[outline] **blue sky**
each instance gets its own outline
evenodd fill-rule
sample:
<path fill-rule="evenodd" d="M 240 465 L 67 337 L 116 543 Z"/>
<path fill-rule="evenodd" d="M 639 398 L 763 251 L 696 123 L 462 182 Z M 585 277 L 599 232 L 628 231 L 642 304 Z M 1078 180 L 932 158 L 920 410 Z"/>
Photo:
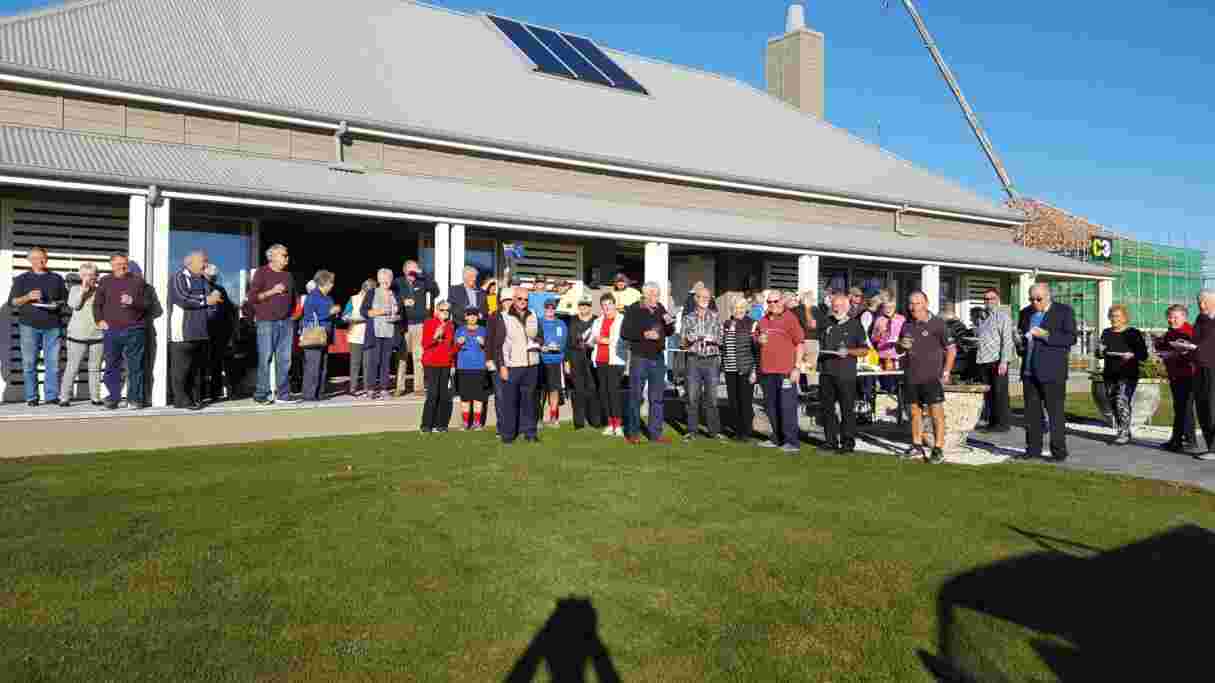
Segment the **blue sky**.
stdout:
<path fill-rule="evenodd" d="M 919 0 L 920 9 L 1023 194 L 1045 199 L 1097 222 L 1153 240 L 1215 240 L 1215 171 L 1215 90 L 1209 84 L 1215 71 L 1215 10 L 1209 0 L 1160 0 L 1149 4 L 1023 0 L 1015 2 L 964 2 L 960 0 Z M 827 119 L 996 200 L 1004 198 L 1001 188 L 898 0 L 886 11 L 881 0 L 805 0 L 809 25 L 827 36 Z M 440 5 L 466 11 L 487 10 L 584 34 L 612 47 L 730 75 L 763 88 L 763 51 L 767 38 L 783 32 L 787 0 L 559 2 L 555 0 L 444 0 Z M 0 0 L 0 14 L 49 3 L 26 0 Z"/>

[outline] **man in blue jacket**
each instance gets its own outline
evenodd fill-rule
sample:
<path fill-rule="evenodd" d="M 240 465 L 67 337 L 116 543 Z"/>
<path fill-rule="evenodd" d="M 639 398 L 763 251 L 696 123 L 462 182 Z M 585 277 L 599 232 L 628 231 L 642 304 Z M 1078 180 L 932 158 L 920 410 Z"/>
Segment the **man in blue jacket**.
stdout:
<path fill-rule="evenodd" d="M 1042 454 L 1042 417 L 1044 408 L 1050 419 L 1051 460 L 1062 463 L 1068 456 L 1066 441 L 1066 421 L 1064 409 L 1070 350 L 1076 342 L 1076 325 L 1073 309 L 1067 305 L 1053 302 L 1049 285 L 1039 283 L 1030 289 L 1030 305 L 1021 310 L 1018 324 L 1017 351 L 1023 357 L 1022 374 L 1024 392 L 1027 445 L 1024 458 L 1036 458 Z"/>
<path fill-rule="evenodd" d="M 417 261 L 409 260 L 404 264 L 402 277 L 396 279 L 394 287 L 400 303 L 404 330 L 404 347 L 398 357 L 396 396 L 405 394 L 405 381 L 407 365 L 411 358 L 415 374 L 412 393 L 419 398 L 425 395 L 423 377 L 421 337 L 423 324 L 431 317 L 430 310 L 440 293 L 437 283 L 423 273 Z"/>
<path fill-rule="evenodd" d="M 169 323 L 169 358 L 170 382 L 174 408 L 196 410 L 201 409 L 199 381 L 203 359 L 208 358 L 208 308 L 221 303 L 222 295 L 210 286 L 204 274 L 208 264 L 206 251 L 194 250 L 184 259 L 184 268 L 171 278 L 169 293 L 170 314 Z"/>

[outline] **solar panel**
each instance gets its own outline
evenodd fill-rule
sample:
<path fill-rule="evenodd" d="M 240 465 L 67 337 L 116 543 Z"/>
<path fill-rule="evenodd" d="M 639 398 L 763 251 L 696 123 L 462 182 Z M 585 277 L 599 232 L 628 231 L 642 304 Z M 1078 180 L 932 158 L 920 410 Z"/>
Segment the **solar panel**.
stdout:
<path fill-rule="evenodd" d="M 511 40 L 533 63 L 537 70 L 547 74 L 573 79 L 578 79 L 577 75 L 567 67 L 551 52 L 521 23 L 511 20 L 490 15 L 489 18 L 507 38 Z"/>
<path fill-rule="evenodd" d="M 562 34 L 565 39 L 613 82 L 614 87 L 648 95 L 648 91 L 635 80 L 592 42 L 588 39 L 566 34 Z"/>
<path fill-rule="evenodd" d="M 534 26 L 528 26 L 528 29 L 568 67 L 574 71 L 580 79 L 606 86 L 613 86 L 612 82 L 607 78 L 581 54 L 570 45 L 561 35 L 554 31 Z"/>

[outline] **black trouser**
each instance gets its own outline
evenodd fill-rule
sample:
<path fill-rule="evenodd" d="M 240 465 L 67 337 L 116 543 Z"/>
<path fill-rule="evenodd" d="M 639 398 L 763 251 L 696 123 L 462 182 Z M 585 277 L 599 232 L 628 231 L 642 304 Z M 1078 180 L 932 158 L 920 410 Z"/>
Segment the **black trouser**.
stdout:
<path fill-rule="evenodd" d="M 1066 441 L 1065 382 L 1045 382 L 1029 377 L 1023 377 L 1025 411 L 1025 424 L 1027 439 L 1026 455 L 1030 457 L 1041 456 L 1043 435 L 1042 428 L 1043 408 L 1050 419 L 1050 445 L 1052 456 L 1056 458 L 1068 456 Z"/>
<path fill-rule="evenodd" d="M 1174 418 L 1170 442 L 1177 445 L 1197 443 L 1195 411 L 1195 385 L 1196 379 L 1192 377 L 1178 377 L 1170 379 L 1170 388 L 1173 404 Z"/>
<path fill-rule="evenodd" d="M 223 396 L 227 386 L 229 398 L 233 395 L 235 390 L 235 381 L 231 375 L 233 371 L 227 367 L 227 358 L 231 334 L 216 332 L 211 332 L 211 338 L 205 358 L 206 364 L 206 372 L 202 387 L 202 395 L 213 400 L 220 400 Z"/>
<path fill-rule="evenodd" d="M 982 382 L 991 387 L 985 396 L 985 410 L 988 415 L 988 429 L 998 429 L 1008 428 L 1011 424 L 1011 417 L 1009 393 L 1009 380 L 1007 372 L 1001 376 L 999 372 L 999 362 L 995 363 L 987 363 L 979 365 L 979 376 Z"/>
<path fill-rule="evenodd" d="M 203 361 L 207 356 L 208 342 L 203 341 L 170 342 L 170 375 L 174 406 L 180 408 L 186 407 L 197 402 L 199 398 L 200 380 Z"/>
<path fill-rule="evenodd" d="M 1197 421 L 1206 441 L 1206 448 L 1215 452 L 1215 368 L 1199 367 L 1194 388 L 1197 413 Z"/>
<path fill-rule="evenodd" d="M 734 430 L 734 436 L 739 439 L 748 438 L 753 434 L 754 412 L 754 386 L 750 380 L 750 373 L 740 373 L 724 372 L 727 391 L 728 413 L 727 417 Z"/>
<path fill-rule="evenodd" d="M 425 390 L 426 394 L 422 422 L 422 430 L 448 429 L 453 411 L 453 403 L 451 389 L 451 379 L 452 369 L 448 367 L 424 367 Z"/>
<path fill-rule="evenodd" d="M 302 375 L 302 399 L 309 401 L 317 401 L 323 398 L 327 382 L 328 360 L 329 351 L 327 346 L 304 348 L 304 359 Z"/>
<path fill-rule="evenodd" d="M 574 352 L 571 357 L 573 418 L 574 428 L 581 428 L 588 424 L 595 427 L 601 426 L 605 421 L 601 419 L 602 412 L 600 408 L 599 398 L 594 373 L 589 356 L 585 351 Z"/>
<path fill-rule="evenodd" d="M 856 413 L 856 398 L 857 380 L 850 378 L 842 378 L 832 375 L 821 374 L 819 387 L 820 409 L 820 420 L 824 429 L 827 448 L 839 447 L 854 449 L 857 430 Z M 840 407 L 840 416 L 836 417 L 836 403 Z"/>
<path fill-rule="evenodd" d="M 596 380 L 600 407 L 606 422 L 607 418 L 623 419 L 623 391 L 621 387 L 625 366 L 615 365 L 601 365 L 596 368 Z"/>

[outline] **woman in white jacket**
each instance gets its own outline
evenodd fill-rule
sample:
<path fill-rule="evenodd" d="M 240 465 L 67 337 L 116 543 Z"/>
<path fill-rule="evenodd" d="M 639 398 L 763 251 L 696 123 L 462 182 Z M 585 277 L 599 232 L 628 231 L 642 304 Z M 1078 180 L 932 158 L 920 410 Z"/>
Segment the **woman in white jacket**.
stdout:
<path fill-rule="evenodd" d="M 81 264 L 78 270 L 82 283 L 71 287 L 67 300 L 71 316 L 67 328 L 67 364 L 62 374 L 59 404 L 64 407 L 70 406 L 81 361 L 87 356 L 89 397 L 94 406 L 102 406 L 101 385 L 101 376 L 103 353 L 103 331 L 98 329 L 94 316 L 93 297 L 97 291 L 98 269 L 94 263 L 88 262 Z"/>
<path fill-rule="evenodd" d="M 628 361 L 628 345 L 620 336 L 624 315 L 618 311 L 615 298 L 610 292 L 600 297 L 602 314 L 593 321 L 586 334 L 585 342 L 592 350 L 592 364 L 595 370 L 601 408 L 605 416 L 606 426 L 603 433 L 609 436 L 623 436 L 623 398 L 621 383 Z"/>
<path fill-rule="evenodd" d="M 364 375 L 364 347 L 366 328 L 366 320 L 361 313 L 362 304 L 366 294 L 377 286 L 376 280 L 368 279 L 362 285 L 360 291 L 347 302 L 344 312 L 344 319 L 349 325 L 347 336 L 350 350 L 350 365 L 349 394 L 356 397 L 361 396 L 368 384 Z"/>

